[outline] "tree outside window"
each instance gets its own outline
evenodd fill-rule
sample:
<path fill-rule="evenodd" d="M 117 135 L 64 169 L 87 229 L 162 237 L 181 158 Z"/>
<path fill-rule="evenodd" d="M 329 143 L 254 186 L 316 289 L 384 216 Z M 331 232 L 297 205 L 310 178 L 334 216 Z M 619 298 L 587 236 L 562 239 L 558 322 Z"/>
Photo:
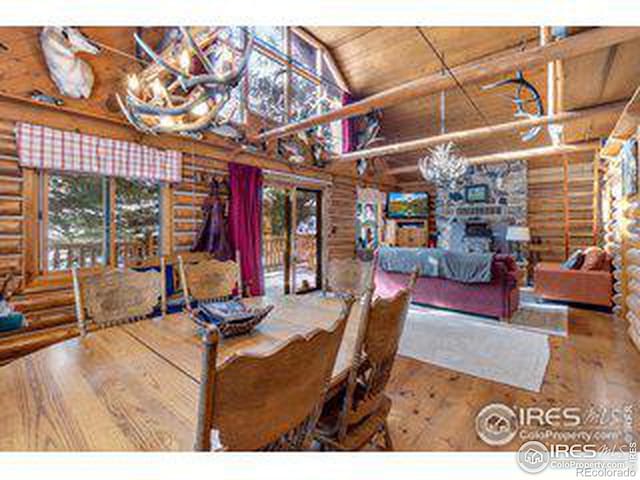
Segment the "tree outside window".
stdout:
<path fill-rule="evenodd" d="M 46 257 L 43 267 L 49 271 L 66 270 L 76 267 L 90 267 L 107 264 L 108 252 L 110 252 L 110 228 L 115 228 L 115 264 L 121 266 L 158 254 L 160 230 L 160 188 L 158 184 L 121 178 L 111 179 L 103 177 L 87 175 L 50 173 L 46 187 L 44 209 L 46 217 Z M 115 201 L 112 212 L 108 201 L 110 189 L 114 189 Z"/>

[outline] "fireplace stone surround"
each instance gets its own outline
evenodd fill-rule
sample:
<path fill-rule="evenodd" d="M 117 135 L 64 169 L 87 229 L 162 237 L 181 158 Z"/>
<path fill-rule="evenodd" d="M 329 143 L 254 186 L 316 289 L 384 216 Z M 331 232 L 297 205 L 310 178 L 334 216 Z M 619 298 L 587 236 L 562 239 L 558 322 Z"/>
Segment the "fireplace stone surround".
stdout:
<path fill-rule="evenodd" d="M 527 168 L 525 160 L 492 164 L 471 166 L 456 187 L 452 189 L 438 187 L 436 198 L 436 225 L 438 233 L 438 246 L 460 252 L 507 252 L 506 231 L 509 225 L 527 225 Z M 489 201 L 480 203 L 469 202 L 465 201 L 464 188 L 470 185 L 488 185 Z M 468 225 L 486 224 L 486 230 L 482 236 L 472 228 L 469 232 Z"/>

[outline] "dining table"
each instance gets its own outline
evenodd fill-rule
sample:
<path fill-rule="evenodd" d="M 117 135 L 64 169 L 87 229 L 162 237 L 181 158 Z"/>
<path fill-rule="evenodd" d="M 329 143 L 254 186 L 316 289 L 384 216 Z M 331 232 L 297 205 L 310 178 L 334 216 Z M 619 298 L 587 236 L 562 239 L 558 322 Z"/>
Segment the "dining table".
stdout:
<path fill-rule="evenodd" d="M 85 337 L 75 337 L 19 358 L 0 368 L 0 451 L 190 451 L 194 447 L 201 366 L 202 345 L 199 328 L 185 312 L 89 332 Z M 307 335 L 315 329 L 329 329 L 338 318 L 342 303 L 338 298 L 316 294 L 255 297 L 243 300 L 248 306 L 261 307 L 273 305 L 271 313 L 248 334 L 220 339 L 216 361 L 219 365 L 231 356 L 246 353 L 266 354 L 282 345 L 294 335 Z M 346 380 L 356 340 L 361 308 L 356 301 L 350 314 L 331 378 L 330 389 L 336 389 Z"/>

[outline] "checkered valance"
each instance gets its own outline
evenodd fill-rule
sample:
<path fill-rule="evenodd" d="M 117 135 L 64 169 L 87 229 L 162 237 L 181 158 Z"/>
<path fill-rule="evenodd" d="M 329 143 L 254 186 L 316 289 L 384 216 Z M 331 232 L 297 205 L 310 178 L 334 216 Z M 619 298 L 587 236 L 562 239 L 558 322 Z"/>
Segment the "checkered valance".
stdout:
<path fill-rule="evenodd" d="M 16 127 L 17 145 L 20 165 L 27 167 L 69 171 L 156 181 L 181 182 L 182 152 L 156 149 L 134 143 L 59 130 L 27 123 L 18 123 Z"/>

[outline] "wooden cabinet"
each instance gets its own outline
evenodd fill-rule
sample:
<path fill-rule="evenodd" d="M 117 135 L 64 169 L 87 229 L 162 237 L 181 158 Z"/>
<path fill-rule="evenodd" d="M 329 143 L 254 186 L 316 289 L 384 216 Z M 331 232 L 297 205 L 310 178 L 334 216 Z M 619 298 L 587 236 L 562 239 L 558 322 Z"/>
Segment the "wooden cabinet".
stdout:
<path fill-rule="evenodd" d="M 395 245 L 399 247 L 426 247 L 428 244 L 428 226 L 427 222 L 408 222 L 404 223 L 400 221 L 397 221 L 396 226 Z"/>
<path fill-rule="evenodd" d="M 386 240 L 385 244 L 398 247 L 428 247 L 429 232 L 428 223 L 426 220 L 406 220 L 388 219 L 385 234 Z"/>
<path fill-rule="evenodd" d="M 423 247 L 427 246 L 427 233 L 424 229 L 413 227 L 406 227 L 398 229 L 397 236 L 397 245 L 401 247 Z"/>

